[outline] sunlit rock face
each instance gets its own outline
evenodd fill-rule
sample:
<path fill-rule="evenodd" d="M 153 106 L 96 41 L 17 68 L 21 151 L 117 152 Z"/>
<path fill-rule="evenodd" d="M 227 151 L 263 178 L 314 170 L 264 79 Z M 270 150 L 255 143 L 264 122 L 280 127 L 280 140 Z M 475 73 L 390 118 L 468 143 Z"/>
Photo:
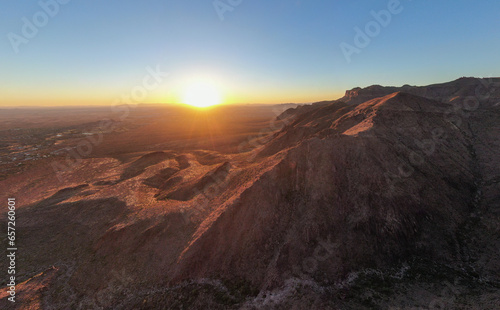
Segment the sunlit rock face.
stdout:
<path fill-rule="evenodd" d="M 293 267 L 302 264 L 303 258 L 308 256 L 323 239 L 335 243 L 335 253 L 318 265 L 316 272 L 323 280 L 336 280 L 359 268 L 380 268 L 421 255 L 433 260 L 452 261 L 457 253 L 456 231 L 467 219 L 475 206 L 474 200 L 481 177 L 473 149 L 473 134 L 469 129 L 457 127 L 444 118 L 447 106 L 440 102 L 404 93 L 395 93 L 360 104 L 340 115 L 323 113 L 321 119 L 300 115 L 270 142 L 262 148 L 257 160 L 272 161 L 274 166 L 243 192 L 188 250 L 183 259 L 187 265 L 183 271 L 195 276 L 236 275 L 249 278 L 259 285 L 279 284 L 293 274 Z"/>
<path fill-rule="evenodd" d="M 458 268 L 479 268 L 498 281 L 499 265 L 494 253 L 500 239 L 496 236 L 500 198 L 498 185 L 500 144 L 498 130 L 500 122 L 499 79 L 477 79 L 463 78 L 453 82 L 425 87 L 405 86 L 401 88 L 376 86 L 348 91 L 345 97 L 336 101 L 286 111 L 282 116 L 289 124 L 260 149 L 256 162 L 272 162 L 272 168 L 264 173 L 232 202 L 225 209 L 183 254 L 177 274 L 178 278 L 203 277 L 243 278 L 261 288 L 281 287 L 289 278 L 304 277 L 326 284 L 338 281 L 357 271 L 367 268 L 386 269 L 416 260 L 423 260 Z M 319 249 L 325 254 L 319 259 L 306 261 Z"/>

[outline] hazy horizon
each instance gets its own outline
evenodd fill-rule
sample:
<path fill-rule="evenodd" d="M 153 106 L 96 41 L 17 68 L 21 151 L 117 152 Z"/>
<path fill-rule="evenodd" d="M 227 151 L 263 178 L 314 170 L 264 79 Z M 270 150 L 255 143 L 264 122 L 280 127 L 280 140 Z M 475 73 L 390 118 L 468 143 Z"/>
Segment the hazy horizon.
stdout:
<path fill-rule="evenodd" d="M 186 88 L 198 81 L 210 82 L 219 94 L 221 103 L 306 103 L 336 99 L 342 96 L 345 90 L 375 84 L 400 86 L 404 84 L 426 85 L 453 80 L 461 76 L 489 77 L 500 69 L 495 57 L 500 44 L 492 39 L 488 29 L 498 29 L 500 4 L 491 2 L 445 1 L 431 4 L 407 0 L 382 0 L 368 2 L 282 1 L 278 3 L 237 1 L 230 5 L 222 1 L 150 1 L 147 5 L 133 1 L 94 3 L 75 1 L 45 0 L 38 3 L 8 2 L 0 14 L 0 26 L 5 33 L 0 45 L 2 59 L 0 85 L 3 94 L 0 106 L 86 106 L 109 105 L 116 101 L 126 101 L 136 90 L 136 103 L 183 103 Z M 139 89 L 147 78 L 151 87 Z"/>
<path fill-rule="evenodd" d="M 107 103 L 71 104 L 61 104 L 57 105 L 51 104 L 38 105 L 34 104 L 30 105 L 0 105 L 0 109 L 14 109 L 18 108 L 22 109 L 39 108 L 48 109 L 55 108 L 109 108 L 112 101 Z M 223 103 L 218 104 L 217 106 L 229 106 L 258 105 L 288 105 L 292 104 L 299 105 L 303 105 L 312 104 L 317 102 L 337 100 L 342 98 L 345 93 L 335 98 L 327 98 L 320 100 L 305 102 L 271 102 L 267 103 L 261 102 L 245 102 Z M 181 102 L 174 103 L 172 102 L 139 102 L 134 104 L 141 106 L 186 106 L 186 104 Z M 410 84 L 394 85 L 389 85 L 371 84 L 369 85 L 357 86 L 347 89 L 345 91 L 358 87 L 363 88 L 375 85 L 379 85 L 385 87 L 400 87 Z M 409 86 L 422 87 L 436 84 L 440 84 L 454 81 L 461 78 L 457 78 L 449 81 L 443 81 L 440 83 L 435 83 L 424 85 L 411 85 Z M 495 76 L 490 77 L 464 77 L 467 78 L 477 78 L 479 79 L 500 78 Z"/>

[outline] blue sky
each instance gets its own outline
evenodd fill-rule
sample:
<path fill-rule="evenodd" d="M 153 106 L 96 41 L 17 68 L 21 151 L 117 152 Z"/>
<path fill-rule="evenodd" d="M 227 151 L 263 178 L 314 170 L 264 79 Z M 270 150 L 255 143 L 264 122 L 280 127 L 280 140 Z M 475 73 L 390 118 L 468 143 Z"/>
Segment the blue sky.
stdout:
<path fill-rule="evenodd" d="M 108 104 L 141 83 L 149 66 L 169 73 L 155 89 L 148 91 L 145 102 L 180 102 L 183 88 L 194 80 L 207 80 L 216 85 L 227 103 L 308 102 L 339 98 L 346 89 L 374 84 L 391 85 L 423 85 L 451 80 L 464 76 L 500 76 L 500 63 L 498 53 L 500 49 L 500 1 L 446 0 L 400 0 L 400 13 L 391 15 L 391 21 L 386 27 L 380 26 L 380 32 L 348 62 L 339 46 L 343 42 L 355 47 L 355 26 L 364 31 L 367 24 L 374 21 L 371 11 L 387 10 L 388 4 L 395 0 L 348 1 L 292 0 L 243 0 L 220 18 L 211 0 L 116 1 L 72 0 L 65 4 L 59 4 L 59 12 L 49 19 L 28 42 L 19 44 L 17 54 L 12 46 L 9 34 L 22 36 L 23 16 L 31 22 L 42 9 L 38 1 L 1 1 L 0 6 L 0 90 L 2 94 L 0 105 Z M 57 0 L 41 0 L 45 3 Z"/>

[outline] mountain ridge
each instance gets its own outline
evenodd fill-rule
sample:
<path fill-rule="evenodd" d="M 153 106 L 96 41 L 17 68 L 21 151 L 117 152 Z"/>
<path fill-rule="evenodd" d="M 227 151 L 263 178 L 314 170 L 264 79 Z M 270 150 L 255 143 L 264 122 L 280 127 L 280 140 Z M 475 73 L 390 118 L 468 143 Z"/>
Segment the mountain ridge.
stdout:
<path fill-rule="evenodd" d="M 16 190 L 26 194 L 18 209 L 23 235 L 23 267 L 28 277 L 24 284 L 40 288 L 19 296 L 28 300 L 59 302 L 63 309 L 77 295 L 87 297 L 76 302 L 83 306 L 86 302 L 103 307 L 146 309 L 181 300 L 198 309 L 206 307 L 247 309 L 296 305 L 297 309 L 342 307 L 361 309 L 393 306 L 401 296 L 413 300 L 413 306 L 425 307 L 438 297 L 435 292 L 444 278 L 460 294 L 462 305 L 479 304 L 486 309 L 494 309 L 500 285 L 500 262 L 498 258 L 500 210 L 500 106 L 495 103 L 500 96 L 499 78 L 489 81 L 468 78 L 426 87 L 404 86 L 400 88 L 376 86 L 349 90 L 342 99 L 285 110 L 274 122 L 284 126 L 268 135 L 247 152 L 226 154 L 205 150 L 180 152 L 167 150 L 137 155 L 126 161 L 108 158 L 83 159 L 74 172 L 65 172 L 66 186 L 43 187 L 39 177 L 21 183 L 22 174 L 0 182 L 0 189 L 16 179 Z M 53 175 L 39 167 L 44 184 L 57 184 Z M 193 291 L 202 292 L 189 299 Z M 63 233 L 52 234 L 54 227 Z M 0 291 L 4 302 L 6 289 Z"/>

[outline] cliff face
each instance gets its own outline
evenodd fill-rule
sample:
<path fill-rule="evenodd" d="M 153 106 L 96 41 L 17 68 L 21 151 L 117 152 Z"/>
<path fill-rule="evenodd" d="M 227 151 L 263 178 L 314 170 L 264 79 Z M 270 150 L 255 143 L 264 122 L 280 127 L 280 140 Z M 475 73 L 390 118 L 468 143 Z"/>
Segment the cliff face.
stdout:
<path fill-rule="evenodd" d="M 484 79 L 464 77 L 451 82 L 420 87 L 407 85 L 400 87 L 385 87 L 378 85 L 374 85 L 364 88 L 355 88 L 351 90 L 347 90 L 345 96 L 338 100 L 356 104 L 378 97 L 381 97 L 396 92 L 404 92 L 443 102 L 449 102 L 457 99 L 468 100 L 467 104 L 476 106 L 475 102 L 480 101 L 484 107 L 486 105 L 494 105 L 500 101 L 500 78 L 484 78 Z"/>

